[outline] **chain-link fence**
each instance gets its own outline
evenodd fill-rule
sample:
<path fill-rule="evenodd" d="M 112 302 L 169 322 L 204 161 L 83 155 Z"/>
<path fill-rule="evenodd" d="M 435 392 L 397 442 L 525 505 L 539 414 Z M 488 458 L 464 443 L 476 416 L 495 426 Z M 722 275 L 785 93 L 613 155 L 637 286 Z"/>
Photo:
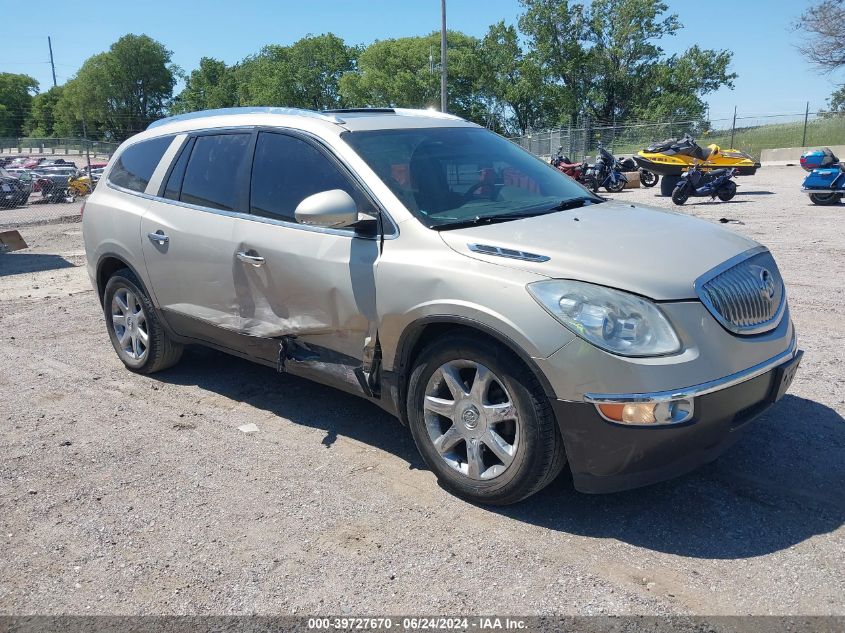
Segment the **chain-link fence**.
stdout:
<path fill-rule="evenodd" d="M 600 142 L 613 154 L 633 154 L 654 142 L 690 133 L 702 146 L 714 143 L 724 148 L 734 148 L 746 151 L 759 159 L 761 150 L 771 148 L 840 145 L 845 144 L 845 112 L 827 112 L 821 111 L 764 116 L 741 116 L 703 121 L 639 122 L 621 124 L 599 124 L 586 121 L 578 126 L 533 132 L 511 139 L 526 149 L 545 158 L 557 153 L 558 148 L 573 161 L 591 157 Z"/>
<path fill-rule="evenodd" d="M 30 224 L 80 216 L 81 199 L 90 191 L 90 181 L 87 170 L 89 160 L 96 179 L 97 169 L 107 162 L 117 147 L 116 143 L 94 141 L 78 138 L 0 138 L 0 231 Z"/>

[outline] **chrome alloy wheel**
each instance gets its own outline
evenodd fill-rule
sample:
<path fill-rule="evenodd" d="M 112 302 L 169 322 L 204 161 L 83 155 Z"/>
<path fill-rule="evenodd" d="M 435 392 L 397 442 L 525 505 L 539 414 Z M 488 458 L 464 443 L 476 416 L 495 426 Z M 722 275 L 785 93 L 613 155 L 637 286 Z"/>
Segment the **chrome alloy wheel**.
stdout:
<path fill-rule="evenodd" d="M 136 362 L 144 360 L 148 354 L 149 340 L 149 335 L 146 315 L 138 298 L 129 288 L 121 287 L 115 292 L 111 304 L 111 313 L 112 325 L 121 354 Z"/>
<path fill-rule="evenodd" d="M 430 439 L 437 453 L 453 469 L 474 480 L 490 480 L 503 474 L 514 460 L 520 438 L 520 420 L 518 411 L 501 380 L 485 366 L 470 360 L 454 360 L 444 364 L 436 370 L 427 383 L 423 405 L 425 425 Z"/>

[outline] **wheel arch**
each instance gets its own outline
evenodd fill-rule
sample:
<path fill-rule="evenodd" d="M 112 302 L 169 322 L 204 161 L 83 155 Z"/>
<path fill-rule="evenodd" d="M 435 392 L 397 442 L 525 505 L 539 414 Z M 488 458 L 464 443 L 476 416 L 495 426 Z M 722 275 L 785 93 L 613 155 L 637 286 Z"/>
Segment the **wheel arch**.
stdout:
<path fill-rule="evenodd" d="M 552 385 L 533 360 L 513 339 L 491 326 L 467 317 L 446 315 L 423 317 L 407 325 L 400 335 L 395 354 L 393 366 L 387 390 L 390 394 L 396 413 L 403 424 L 407 425 L 408 421 L 405 403 L 407 398 L 408 382 L 415 360 L 429 343 L 444 335 L 459 332 L 478 335 L 488 339 L 493 343 L 502 345 L 517 357 L 530 372 L 537 378 L 548 398 L 556 398 Z"/>
<path fill-rule="evenodd" d="M 129 269 L 134 275 L 140 284 L 142 289 L 152 301 L 153 299 L 145 285 L 142 277 L 135 268 L 122 257 L 113 253 L 104 253 L 98 260 L 96 270 L 96 286 L 99 300 L 102 306 L 106 285 L 110 277 L 117 271 L 123 268 Z"/>

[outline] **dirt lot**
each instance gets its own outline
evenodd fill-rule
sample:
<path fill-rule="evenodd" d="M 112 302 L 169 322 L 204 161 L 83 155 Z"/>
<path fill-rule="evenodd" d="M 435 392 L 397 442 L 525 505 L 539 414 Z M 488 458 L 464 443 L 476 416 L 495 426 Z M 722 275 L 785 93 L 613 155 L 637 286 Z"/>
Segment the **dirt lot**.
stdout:
<path fill-rule="evenodd" d="M 605 496 L 578 495 L 566 474 L 544 492 L 517 506 L 499 510 L 471 506 L 442 491 L 422 464 L 407 431 L 374 406 L 341 393 L 212 351 L 192 349 L 179 366 L 150 378 L 125 371 L 110 346 L 99 307 L 86 277 L 80 224 L 67 222 L 21 229 L 31 248 L 0 258 L 0 612 L 8 614 L 106 613 L 129 614 L 171 613 L 360 614 L 393 613 L 845 614 L 845 295 L 845 207 L 816 207 L 798 192 L 802 176 L 798 168 L 770 168 L 743 180 L 735 202 L 688 205 L 681 211 L 715 221 L 723 217 L 743 222 L 726 226 L 768 244 L 781 265 L 805 359 L 789 395 L 756 424 L 745 440 L 716 462 L 682 478 L 642 490 Z M 671 206 L 655 189 L 619 193 L 620 199 Z M 237 428 L 251 421 L 261 430 L 248 436 Z"/>

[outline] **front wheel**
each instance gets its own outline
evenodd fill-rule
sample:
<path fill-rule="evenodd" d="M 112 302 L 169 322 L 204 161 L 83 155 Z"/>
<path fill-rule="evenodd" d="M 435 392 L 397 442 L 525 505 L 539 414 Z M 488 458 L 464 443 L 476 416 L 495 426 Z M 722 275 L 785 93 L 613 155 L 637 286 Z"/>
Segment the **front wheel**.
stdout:
<path fill-rule="evenodd" d="M 675 188 L 672 193 L 672 199 L 673 203 L 680 206 L 684 204 L 688 199 L 690 195 L 689 189 L 690 187 L 688 183 L 681 181 Z"/>
<path fill-rule="evenodd" d="M 621 177 L 616 180 L 616 182 L 608 181 L 605 187 L 608 192 L 613 193 L 620 193 L 624 188 L 626 183 Z"/>
<path fill-rule="evenodd" d="M 718 192 L 717 195 L 720 200 L 724 202 L 730 201 L 735 195 L 737 191 L 736 184 L 732 181 L 727 181 L 723 186 Z"/>
<path fill-rule="evenodd" d="M 120 269 L 108 281 L 105 288 L 103 303 L 104 314 L 110 339 L 120 359 L 128 369 L 139 373 L 148 374 L 165 369 L 175 364 L 181 358 L 183 347 L 171 340 L 159 321 L 153 305 L 135 275 L 128 269 Z"/>
<path fill-rule="evenodd" d="M 445 337 L 423 351 L 411 374 L 407 403 L 410 428 L 419 451 L 444 488 L 456 495 L 475 503 L 506 505 L 520 501 L 544 487 L 558 475 L 566 462 L 563 445 L 549 401 L 537 379 L 515 356 L 477 336 L 456 334 Z"/>
<path fill-rule="evenodd" d="M 659 176 L 654 173 L 644 169 L 640 170 L 640 181 L 642 185 L 647 188 L 651 188 L 657 184 L 659 180 Z"/>
<path fill-rule="evenodd" d="M 811 201 L 815 204 L 825 206 L 838 204 L 843 194 L 835 193 L 811 193 L 809 196 Z"/>

